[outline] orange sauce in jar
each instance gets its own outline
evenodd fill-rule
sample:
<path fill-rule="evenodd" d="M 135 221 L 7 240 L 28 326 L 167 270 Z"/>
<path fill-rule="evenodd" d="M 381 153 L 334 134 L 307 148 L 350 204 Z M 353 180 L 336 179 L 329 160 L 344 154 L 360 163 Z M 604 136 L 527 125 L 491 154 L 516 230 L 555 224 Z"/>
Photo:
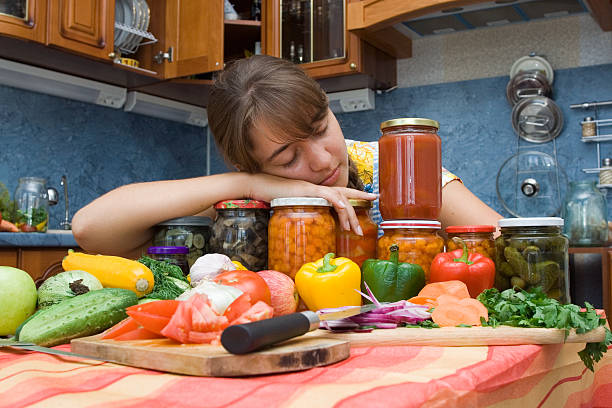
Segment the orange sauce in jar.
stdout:
<path fill-rule="evenodd" d="M 439 125 L 437 121 L 421 118 L 404 118 L 386 121 L 381 124 L 382 135 L 379 141 L 379 178 L 380 190 L 379 207 L 383 220 L 401 220 L 410 219 L 435 220 L 439 218 L 442 201 L 441 188 L 441 142 L 437 132 Z"/>
<path fill-rule="evenodd" d="M 326 200 L 321 198 L 301 197 L 273 199 L 270 204 L 273 212 L 268 225 L 268 268 L 282 272 L 293 278 L 303 264 L 315 261 L 323 257 L 327 253 L 336 251 L 336 223 L 331 212 L 331 204 Z"/>
<path fill-rule="evenodd" d="M 493 260 L 495 260 L 495 243 L 493 235 L 496 229 L 496 226 L 486 225 L 468 225 L 464 226 L 448 226 L 445 231 L 448 234 L 448 238 L 446 242 L 447 251 L 452 251 L 463 247 L 453 241 L 453 237 L 460 237 L 465 243 L 469 252 L 475 252 L 480 254 Z"/>
<path fill-rule="evenodd" d="M 400 262 L 404 262 L 421 265 L 425 273 L 426 281 L 429 282 L 429 275 L 431 264 L 436 255 L 444 251 L 444 241 L 442 237 L 437 234 L 441 226 L 440 222 L 427 220 L 398 220 L 396 221 L 383 221 L 380 225 L 384 232 L 383 236 L 378 239 L 376 255 L 376 259 L 389 259 L 390 253 L 389 247 L 396 243 L 399 247 L 398 257 Z"/>
<path fill-rule="evenodd" d="M 365 260 L 375 258 L 376 256 L 376 247 L 378 228 L 376 224 L 372 221 L 369 215 L 369 211 L 371 207 L 371 202 L 366 200 L 358 200 L 350 199 L 349 203 L 353 206 L 363 233 L 363 237 L 358 235 L 352 231 L 345 231 L 338 223 L 336 231 L 336 256 L 349 258 L 360 266 Z"/>

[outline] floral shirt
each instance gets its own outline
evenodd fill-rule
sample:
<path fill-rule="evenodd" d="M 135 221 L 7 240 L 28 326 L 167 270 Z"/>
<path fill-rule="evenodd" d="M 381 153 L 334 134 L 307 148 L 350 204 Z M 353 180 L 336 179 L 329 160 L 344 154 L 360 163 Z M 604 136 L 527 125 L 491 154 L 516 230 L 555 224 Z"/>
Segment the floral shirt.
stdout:
<path fill-rule="evenodd" d="M 378 142 L 367 142 L 345 139 L 348 153 L 350 158 L 355 164 L 357 168 L 358 174 L 365 187 L 365 191 L 379 194 L 378 173 Z M 382 223 L 382 217 L 379 210 L 379 201 L 378 199 L 373 202 L 371 213 L 372 220 L 377 224 Z M 460 178 L 442 167 L 442 188 L 451 181 L 456 180 L 461 181 Z"/>

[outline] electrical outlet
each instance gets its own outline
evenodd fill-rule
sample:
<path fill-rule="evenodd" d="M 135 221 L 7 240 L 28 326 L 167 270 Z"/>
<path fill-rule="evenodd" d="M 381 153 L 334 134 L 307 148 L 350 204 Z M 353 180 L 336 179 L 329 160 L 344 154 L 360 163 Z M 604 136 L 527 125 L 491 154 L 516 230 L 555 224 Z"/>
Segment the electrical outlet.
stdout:
<path fill-rule="evenodd" d="M 366 88 L 361 89 L 332 93 L 328 94 L 331 109 L 335 112 L 354 112 L 375 109 L 375 96 L 373 90 Z"/>

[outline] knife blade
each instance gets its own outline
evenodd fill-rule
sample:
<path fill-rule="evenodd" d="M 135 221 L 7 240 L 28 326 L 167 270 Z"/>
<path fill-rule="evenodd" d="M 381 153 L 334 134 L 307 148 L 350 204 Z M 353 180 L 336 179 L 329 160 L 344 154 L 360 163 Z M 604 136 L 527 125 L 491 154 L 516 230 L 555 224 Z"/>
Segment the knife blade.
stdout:
<path fill-rule="evenodd" d="M 267 346 L 302 335 L 319 327 L 321 320 L 337 320 L 373 310 L 378 305 L 372 304 L 361 306 L 348 307 L 341 310 L 328 312 L 324 310 L 318 312 L 308 311 L 300 312 L 244 324 L 233 325 L 226 328 L 221 335 L 221 345 L 229 352 L 233 354 L 244 354 L 255 351 Z"/>
<path fill-rule="evenodd" d="M 0 339 L 0 348 L 7 347 L 12 347 L 24 349 L 32 351 L 40 352 L 48 354 L 73 357 L 84 359 L 103 361 L 108 362 L 113 362 L 110 360 L 96 357 L 88 356 L 66 351 L 40 346 L 33 343 L 24 342 L 2 339 Z"/>

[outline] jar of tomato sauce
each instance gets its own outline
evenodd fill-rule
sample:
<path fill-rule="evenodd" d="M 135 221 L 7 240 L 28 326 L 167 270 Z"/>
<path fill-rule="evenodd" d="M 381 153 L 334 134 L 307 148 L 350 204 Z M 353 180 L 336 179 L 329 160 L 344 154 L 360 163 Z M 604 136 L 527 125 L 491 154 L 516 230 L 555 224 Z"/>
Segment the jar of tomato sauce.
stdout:
<path fill-rule="evenodd" d="M 353 206 L 358 220 L 363 232 L 363 236 L 358 235 L 352 231 L 343 230 L 339 224 L 336 229 L 336 256 L 349 258 L 361 266 L 364 261 L 368 259 L 375 258 L 376 254 L 377 233 L 378 229 L 377 225 L 371 220 L 369 213 L 372 203 L 367 200 L 349 199 L 349 203 Z"/>
<path fill-rule="evenodd" d="M 273 213 L 268 224 L 268 268 L 282 272 L 293 278 L 301 266 L 306 263 L 316 261 L 329 252 L 336 253 L 336 223 L 331 212 L 331 205 L 326 199 L 307 197 L 290 197 L 271 200 L 271 205 Z"/>
<path fill-rule="evenodd" d="M 425 273 L 426 281 L 429 282 L 429 273 L 432 262 L 436 255 L 444 251 L 444 240 L 438 233 L 441 227 L 440 221 L 424 220 L 396 220 L 394 221 L 383 221 L 380 225 L 383 230 L 383 234 L 377 241 L 376 259 L 389 259 L 391 245 L 396 244 L 399 246 L 399 250 L 398 257 L 400 262 L 404 262 L 421 265 Z"/>
<path fill-rule="evenodd" d="M 441 141 L 437 133 L 439 126 L 438 121 L 422 118 L 402 118 L 386 121 L 381 124 L 382 135 L 379 141 L 379 180 L 380 188 L 379 207 L 383 220 L 394 220 L 417 219 L 438 220 L 442 203 L 441 188 Z"/>
<path fill-rule="evenodd" d="M 478 253 L 495 261 L 495 243 L 493 235 L 497 227 L 490 225 L 466 225 L 464 226 L 450 226 L 445 229 L 448 236 L 447 242 L 446 243 L 447 251 L 451 251 L 457 249 L 462 249 L 461 245 L 452 240 L 455 237 L 461 238 L 465 243 L 469 251 Z"/>

